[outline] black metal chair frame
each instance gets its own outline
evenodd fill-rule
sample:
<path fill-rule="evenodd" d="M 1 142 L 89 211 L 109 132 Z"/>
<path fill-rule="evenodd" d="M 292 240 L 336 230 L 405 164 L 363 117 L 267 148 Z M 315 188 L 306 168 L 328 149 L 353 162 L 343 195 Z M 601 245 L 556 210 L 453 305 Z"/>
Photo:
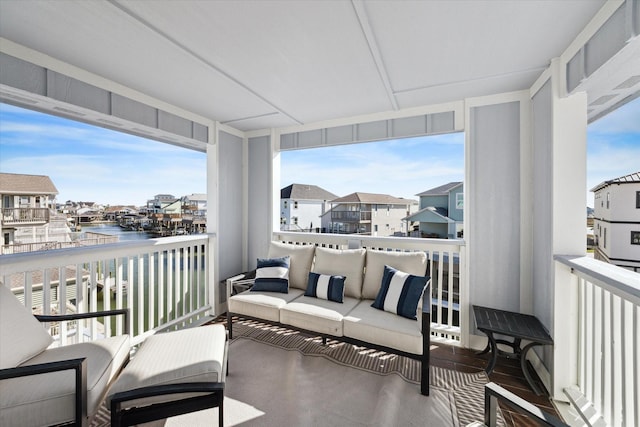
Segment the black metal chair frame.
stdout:
<path fill-rule="evenodd" d="M 111 398 L 111 427 L 119 427 L 135 425 L 215 407 L 219 407 L 218 416 L 219 426 L 223 426 L 224 383 L 189 383 L 171 384 L 145 387 L 117 393 Z M 127 401 L 157 396 L 175 394 L 180 393 L 206 393 L 206 394 L 179 400 L 154 404 L 146 406 L 122 409 L 122 404 Z"/>
<path fill-rule="evenodd" d="M 73 370 L 75 378 L 75 413 L 73 425 L 78 426 L 84 426 L 88 425 L 87 403 L 87 362 L 86 358 L 79 358 L 67 360 L 9 368 L 0 370 L 0 380 L 41 374 L 60 371 Z M 124 315 L 124 333 L 129 334 L 129 321 L 128 323 L 129 312 L 128 308 L 95 312 L 58 315 L 35 315 L 36 319 L 42 322 L 58 322 L 120 315 Z"/>
<path fill-rule="evenodd" d="M 421 370 L 420 389 L 421 395 L 429 396 L 430 366 L 430 342 L 431 310 L 430 304 L 423 304 L 422 311 L 422 354 L 411 353 L 388 347 L 375 344 L 349 337 L 324 334 L 289 325 L 231 312 L 227 309 L 227 325 L 229 333 L 229 339 L 233 339 L 232 328 L 232 319 L 234 316 L 238 318 L 248 319 L 306 333 L 312 335 L 321 337 L 325 345 L 327 339 L 340 341 L 361 347 L 365 347 L 417 360 L 421 362 Z M 429 291 L 431 284 L 428 284 L 423 293 L 423 301 L 430 301 L 430 295 Z"/>
<path fill-rule="evenodd" d="M 485 385 L 484 420 L 484 424 L 489 427 L 496 427 L 497 423 L 497 418 L 498 400 L 503 401 L 508 405 L 517 410 L 533 418 L 539 423 L 543 425 L 555 427 L 569 427 L 563 421 L 554 416 L 543 411 L 534 405 L 512 393 L 500 386 L 494 383 L 489 383 Z"/>

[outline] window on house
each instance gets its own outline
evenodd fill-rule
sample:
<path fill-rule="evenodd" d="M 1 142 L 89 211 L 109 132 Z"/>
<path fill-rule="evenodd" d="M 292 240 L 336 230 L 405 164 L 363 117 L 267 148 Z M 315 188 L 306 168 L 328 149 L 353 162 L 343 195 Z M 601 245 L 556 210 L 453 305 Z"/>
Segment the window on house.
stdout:
<path fill-rule="evenodd" d="M 28 196 L 20 196 L 20 203 L 21 205 L 25 205 L 30 203 L 30 197 Z"/>
<path fill-rule="evenodd" d="M 458 209 L 460 210 L 464 208 L 464 204 L 463 193 L 457 193 L 456 196 L 456 209 Z"/>
<path fill-rule="evenodd" d="M 284 204 L 284 209 L 287 209 L 288 205 L 288 201 L 286 199 L 283 204 Z"/>
<path fill-rule="evenodd" d="M 640 245 L 640 231 L 631 231 L 631 244 L 634 245 Z"/>
<path fill-rule="evenodd" d="M 378 224 L 374 225 L 374 231 L 377 232 L 378 232 L 378 225 L 376 225 Z"/>
<path fill-rule="evenodd" d="M 604 230 L 603 245 L 606 250 L 607 244 L 607 229 L 605 228 Z"/>
<path fill-rule="evenodd" d="M 294 203 L 293 208 L 296 209 L 298 208 L 298 201 L 294 201 Z"/>
<path fill-rule="evenodd" d="M 610 207 L 610 194 L 609 192 L 607 193 L 606 208 L 609 209 Z"/>
<path fill-rule="evenodd" d="M 280 222 L 281 225 L 286 225 L 286 219 L 285 217 L 281 217 Z"/>
<path fill-rule="evenodd" d="M 636 191 L 636 208 L 640 208 L 640 191 Z"/>
<path fill-rule="evenodd" d="M 292 222 L 294 225 L 298 225 L 298 217 L 292 217 Z"/>

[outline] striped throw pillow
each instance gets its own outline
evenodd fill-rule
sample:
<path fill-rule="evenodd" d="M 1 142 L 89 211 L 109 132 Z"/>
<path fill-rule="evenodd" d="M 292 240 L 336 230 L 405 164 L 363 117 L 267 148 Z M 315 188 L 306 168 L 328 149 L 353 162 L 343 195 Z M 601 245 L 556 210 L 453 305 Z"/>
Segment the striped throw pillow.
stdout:
<path fill-rule="evenodd" d="M 308 279 L 308 283 L 306 291 L 304 295 L 341 303 L 343 302 L 345 277 L 343 276 L 336 276 L 326 275 L 310 272 Z"/>
<path fill-rule="evenodd" d="M 284 257 L 262 259 L 258 257 L 257 261 L 256 278 L 251 291 L 260 291 L 273 292 L 288 293 L 289 283 L 289 269 L 290 259 L 289 255 Z"/>
<path fill-rule="evenodd" d="M 415 276 L 395 269 L 385 265 L 381 286 L 372 307 L 393 313 L 411 319 L 417 319 L 416 313 L 418 303 L 427 284 L 430 278 L 427 276 Z"/>

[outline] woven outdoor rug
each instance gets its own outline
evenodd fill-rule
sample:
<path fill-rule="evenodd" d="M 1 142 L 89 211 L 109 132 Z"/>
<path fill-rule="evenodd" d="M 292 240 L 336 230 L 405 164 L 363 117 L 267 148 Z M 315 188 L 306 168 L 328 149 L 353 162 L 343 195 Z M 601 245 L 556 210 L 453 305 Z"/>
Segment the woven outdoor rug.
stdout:
<path fill-rule="evenodd" d="M 324 346 L 321 338 L 285 328 L 248 320 L 240 320 L 233 323 L 234 339 L 230 345 L 230 367 L 225 394 L 225 425 L 262 426 L 280 425 L 355 426 L 377 425 L 464 426 L 471 422 L 483 420 L 484 400 L 484 385 L 490 381 L 484 372 L 469 374 L 431 366 L 431 396 L 422 396 L 419 392 L 420 361 L 330 339 Z M 155 426 L 182 426 L 215 425 L 217 418 L 217 408 L 149 424 Z M 91 423 L 93 427 L 109 426 L 109 411 L 104 405 Z M 505 425 L 500 416 L 498 425 Z"/>

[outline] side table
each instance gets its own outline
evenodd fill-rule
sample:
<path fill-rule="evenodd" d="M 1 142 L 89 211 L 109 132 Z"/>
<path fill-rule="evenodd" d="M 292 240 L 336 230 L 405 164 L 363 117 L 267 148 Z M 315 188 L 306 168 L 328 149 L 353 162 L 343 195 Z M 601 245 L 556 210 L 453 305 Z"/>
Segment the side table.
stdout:
<path fill-rule="evenodd" d="M 553 345 L 553 340 L 544 326 L 535 316 L 474 305 L 473 308 L 476 328 L 487 335 L 488 341 L 486 348 L 478 354 L 485 354 L 491 351 L 491 358 L 485 370 L 487 374 L 491 373 L 495 367 L 498 354 L 519 359 L 522 371 L 531 388 L 538 395 L 542 395 L 541 391 L 534 382 L 527 365 L 526 354 L 536 345 Z M 498 349 L 497 344 L 503 344 L 511 347 L 514 351 L 510 353 Z M 513 338 L 513 342 L 495 338 L 494 334 L 502 335 Z M 523 349 L 520 345 L 522 339 L 530 341 Z"/>

